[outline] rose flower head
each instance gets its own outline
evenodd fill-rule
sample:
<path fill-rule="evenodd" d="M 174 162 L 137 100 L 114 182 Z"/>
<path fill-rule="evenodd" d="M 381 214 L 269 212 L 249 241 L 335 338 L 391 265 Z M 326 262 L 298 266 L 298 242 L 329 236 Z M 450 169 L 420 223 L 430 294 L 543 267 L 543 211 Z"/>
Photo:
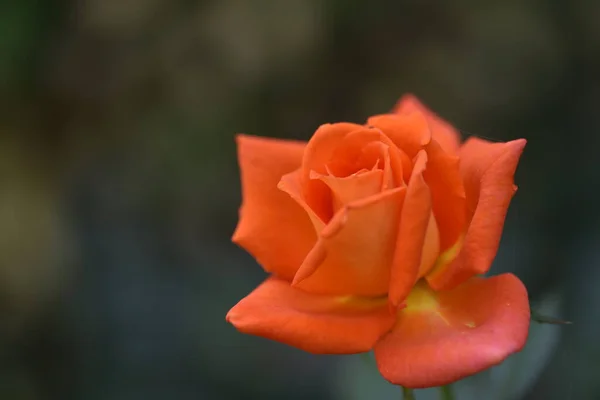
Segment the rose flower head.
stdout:
<path fill-rule="evenodd" d="M 226 319 L 242 332 L 272 339 L 317 354 L 351 354 L 373 350 L 379 371 L 389 381 L 412 389 L 445 385 L 498 364 L 525 345 L 530 317 L 527 292 L 521 281 L 510 273 L 483 279 L 498 250 L 508 206 L 516 190 L 513 177 L 526 141 L 521 139 L 505 143 L 493 143 L 473 137 L 461 143 L 460 135 L 451 125 L 431 112 L 412 95 L 403 96 L 392 113 L 370 117 L 366 124 L 338 123 L 321 125 L 308 142 L 272 139 L 238 134 L 237 138 L 243 200 L 238 225 L 232 240 L 249 252 L 271 276 L 230 310 Z"/>

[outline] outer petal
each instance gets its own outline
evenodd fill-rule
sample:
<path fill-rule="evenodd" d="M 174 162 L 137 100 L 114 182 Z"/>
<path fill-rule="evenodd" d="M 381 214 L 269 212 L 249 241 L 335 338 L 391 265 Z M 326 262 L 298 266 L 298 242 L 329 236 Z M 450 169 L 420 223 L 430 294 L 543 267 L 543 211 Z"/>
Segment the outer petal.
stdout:
<path fill-rule="evenodd" d="M 460 146 L 461 138 L 457 130 L 453 128 L 450 124 L 439 117 L 418 100 L 413 94 L 407 94 L 401 98 L 394 108 L 394 112 L 400 114 L 410 113 L 415 111 L 419 111 L 425 114 L 432 130 L 432 136 L 442 147 L 445 151 L 456 154 Z"/>
<path fill-rule="evenodd" d="M 392 266 L 389 293 L 391 303 L 397 306 L 404 300 L 417 280 L 419 272 L 427 229 L 431 216 L 431 193 L 423 177 L 427 162 L 427 156 L 425 151 L 421 151 L 416 158 L 401 214 L 398 237 Z"/>
<path fill-rule="evenodd" d="M 527 291 L 518 278 L 509 273 L 488 279 L 474 278 L 451 291 L 435 293 L 423 286 L 417 286 L 408 299 L 406 308 L 400 312 L 398 320 L 392 331 L 375 346 L 375 355 L 380 372 L 390 382 L 412 388 L 423 388 L 448 384 L 498 364 L 511 354 L 521 350 L 526 341 L 530 318 Z"/>
<path fill-rule="evenodd" d="M 304 259 L 316 241 L 316 235 L 310 220 L 303 209 L 285 193 L 279 190 L 277 186 L 281 176 L 299 167 L 306 143 L 271 139 L 242 135 L 237 135 L 239 165 L 241 172 L 242 194 L 243 201 L 240 210 L 240 219 L 232 240 L 253 255 L 266 270 L 291 280 Z"/>
<path fill-rule="evenodd" d="M 293 285 L 308 292 L 325 294 L 371 296 L 385 295 L 388 291 L 390 271 L 395 245 L 400 213 L 406 189 L 402 187 L 375 195 L 350 204 L 340 210 L 322 232 L 315 246 L 306 258 L 293 280 Z"/>
<path fill-rule="evenodd" d="M 274 278 L 269 278 L 261 285 L 229 311 L 226 319 L 242 332 L 260 336 L 279 341 L 312 353 L 347 354 L 369 351 L 379 338 L 392 327 L 395 318 L 390 312 L 385 298 L 369 299 L 365 298 L 312 295 L 291 287 L 288 282 Z"/>
<path fill-rule="evenodd" d="M 492 143 L 476 138 L 470 138 L 460 150 L 460 171 L 463 178 L 467 195 L 467 215 L 470 220 L 469 228 L 464 239 L 464 243 L 457 259 L 453 262 L 436 268 L 428 278 L 431 285 L 437 289 L 451 288 L 471 276 L 477 274 L 482 274 L 488 271 L 497 252 L 500 241 L 506 214 L 511 200 L 516 190 L 513 179 L 518 162 L 526 143 L 524 139 L 517 140 L 506 143 Z"/>

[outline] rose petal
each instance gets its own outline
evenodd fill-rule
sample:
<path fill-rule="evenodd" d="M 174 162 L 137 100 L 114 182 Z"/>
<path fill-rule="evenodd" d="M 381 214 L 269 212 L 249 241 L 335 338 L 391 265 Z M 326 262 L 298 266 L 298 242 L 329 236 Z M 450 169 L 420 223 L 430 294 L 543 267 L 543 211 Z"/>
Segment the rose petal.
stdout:
<path fill-rule="evenodd" d="M 464 181 L 468 197 L 468 207 L 471 216 L 491 205 L 487 202 L 492 198 L 496 198 L 502 204 L 506 205 L 514 193 L 514 175 L 521 155 L 526 144 L 526 139 L 520 139 L 504 143 L 495 143 L 474 137 L 470 137 L 460 151 L 460 171 Z"/>
<path fill-rule="evenodd" d="M 460 146 L 461 138 L 459 133 L 452 125 L 445 121 L 434 113 L 423 104 L 412 94 L 407 94 L 401 98 L 394 108 L 394 112 L 400 114 L 411 113 L 415 111 L 418 111 L 425 114 L 432 131 L 432 136 L 441 146 L 445 151 L 456 155 Z"/>
<path fill-rule="evenodd" d="M 521 350 L 526 341 L 529 324 L 529 304 L 526 290 L 519 279 L 509 273 L 487 279 L 473 278 L 451 291 L 435 293 L 425 285 L 416 287 L 409 297 L 406 308 L 400 312 L 398 320 L 392 331 L 375 346 L 375 355 L 380 372 L 390 382 L 411 388 L 421 388 L 445 385 L 479 372 L 500 363 L 509 355 Z"/>
<path fill-rule="evenodd" d="M 433 212 L 439 228 L 440 238 L 440 246 L 442 253 L 457 243 L 466 229 L 466 196 L 462 178 L 459 169 L 459 158 L 444 151 L 436 141 L 432 140 L 425 148 L 428 156 L 428 164 L 427 169 L 424 173 L 424 177 L 431 191 Z"/>
<path fill-rule="evenodd" d="M 428 223 L 424 241 L 419 271 L 418 278 L 422 278 L 433 268 L 440 253 L 440 234 L 437 222 L 435 216 L 431 213 Z"/>
<path fill-rule="evenodd" d="M 312 179 L 319 179 L 325 183 L 331 189 L 334 203 L 334 211 L 336 211 L 352 202 L 380 193 L 382 189 L 383 179 L 383 170 L 372 170 L 340 178 L 329 175 L 324 176 L 315 172 Z"/>
<path fill-rule="evenodd" d="M 269 278 L 228 312 L 226 319 L 242 332 L 276 340 L 312 353 L 347 354 L 369 351 L 379 338 L 393 326 L 395 317 L 390 312 L 385 298 L 338 297 L 309 294 L 290 286 L 288 282 L 274 278 Z"/>
<path fill-rule="evenodd" d="M 232 239 L 236 243 L 245 249 L 268 271 L 291 280 L 304 259 L 316 241 L 316 235 L 310 220 L 304 210 L 286 194 L 276 188 L 282 175 L 299 168 L 306 143 L 272 139 L 241 135 L 237 135 L 237 140 L 242 189 L 242 205 L 240 209 L 240 219 Z"/>
<path fill-rule="evenodd" d="M 414 107 L 401 114 L 391 114 L 369 118 L 369 124 L 382 130 L 398 147 L 406 152 L 411 157 L 416 156 L 417 152 L 424 149 L 428 155 L 427 168 L 423 175 L 431 193 L 433 211 L 438 227 L 441 252 L 445 252 L 453 247 L 462 237 L 466 228 L 466 220 L 465 209 L 466 205 L 465 192 L 459 169 L 459 159 L 456 155 L 446 152 L 436 140 L 431 138 L 431 118 L 427 117 L 428 110 Z"/>
<path fill-rule="evenodd" d="M 290 173 L 283 175 L 277 186 L 278 189 L 286 193 L 305 211 L 313 225 L 315 234 L 316 235 L 326 226 L 325 222 L 309 207 L 305 200 L 302 188 L 302 171 L 299 169 Z"/>
<path fill-rule="evenodd" d="M 395 247 L 400 212 L 406 190 L 404 187 L 381 193 L 351 204 L 341 209 L 322 232 L 316 244 L 302 264 L 293 281 L 294 286 L 311 293 L 342 295 L 351 294 L 362 296 L 375 296 L 387 294 L 390 276 L 390 268 Z"/>
<path fill-rule="evenodd" d="M 346 135 L 353 131 L 364 129 L 361 125 L 349 123 L 337 123 L 333 124 L 326 124 L 319 127 L 307 144 L 302 160 L 302 183 L 305 201 L 320 219 L 324 221 L 329 221 L 333 215 L 332 203 L 329 189 L 324 183 L 319 180 L 314 180 L 310 178 L 311 170 L 324 175 L 327 173 L 325 166 L 332 156 L 334 151 Z"/>
<path fill-rule="evenodd" d="M 408 179 L 412 168 L 411 161 L 406 154 L 399 149 L 390 138 L 385 135 L 381 130 L 372 128 L 363 127 L 346 135 L 334 151 L 331 158 L 324 168 L 333 175 L 340 177 L 348 176 L 361 170 L 369 170 L 374 168 L 383 169 L 386 174 L 386 181 L 394 181 L 391 187 L 402 186 Z"/>
<path fill-rule="evenodd" d="M 425 146 L 431 141 L 431 133 L 425 115 L 420 112 L 414 112 L 405 114 L 387 114 L 370 117 L 367 123 L 368 125 L 379 129 L 395 143 L 399 149 L 406 153 L 411 159 Z"/>
<path fill-rule="evenodd" d="M 460 150 L 460 171 L 464 182 L 467 195 L 467 216 L 471 220 L 457 260 L 436 267 L 427 278 L 431 286 L 437 289 L 445 289 L 453 287 L 471 276 L 484 273 L 488 271 L 496 255 L 500 241 L 506 215 L 510 202 L 516 190 L 514 183 L 514 174 L 521 154 L 527 141 L 522 139 L 504 143 L 493 143 L 477 138 L 470 138 Z"/>
<path fill-rule="evenodd" d="M 390 302 L 396 306 L 400 304 L 406 297 L 417 280 L 422 257 L 426 234 L 431 214 L 431 195 L 428 187 L 424 180 L 423 176 L 427 163 L 427 154 L 422 149 L 416 157 L 415 162 L 401 213 L 398 236 L 392 266 L 389 292 Z"/>

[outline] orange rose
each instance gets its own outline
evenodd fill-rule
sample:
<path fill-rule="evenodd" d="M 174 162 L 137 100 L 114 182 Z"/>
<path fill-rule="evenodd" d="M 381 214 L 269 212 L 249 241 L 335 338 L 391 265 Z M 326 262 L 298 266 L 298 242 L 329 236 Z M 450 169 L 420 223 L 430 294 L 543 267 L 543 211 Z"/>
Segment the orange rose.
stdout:
<path fill-rule="evenodd" d="M 349 123 L 325 124 L 318 129 L 308 143 L 241 135 L 237 137 L 243 196 L 240 219 L 232 240 L 251 253 L 271 276 L 228 312 L 227 319 L 240 331 L 273 339 L 313 353 L 348 354 L 374 350 L 380 372 L 390 382 L 412 388 L 444 385 L 493 366 L 523 347 L 527 336 L 530 315 L 526 288 L 511 273 L 484 279 L 476 276 L 487 272 L 497 252 L 507 209 L 515 190 L 513 176 L 526 141 L 522 139 L 506 143 L 491 143 L 474 137 L 461 144 L 459 135 L 450 125 L 425 108 L 415 97 L 408 95 L 401 99 L 393 113 L 371 117 L 365 126 Z"/>

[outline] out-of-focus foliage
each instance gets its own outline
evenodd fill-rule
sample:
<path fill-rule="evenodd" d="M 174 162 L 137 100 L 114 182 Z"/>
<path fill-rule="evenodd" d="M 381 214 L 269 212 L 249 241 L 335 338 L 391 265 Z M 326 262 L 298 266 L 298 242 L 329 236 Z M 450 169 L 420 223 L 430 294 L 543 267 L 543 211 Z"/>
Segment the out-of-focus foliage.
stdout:
<path fill-rule="evenodd" d="M 348 357 L 316 357 L 264 340 L 239 334 L 223 320 L 228 309 L 265 277 L 251 258 L 228 241 L 236 222 L 240 195 L 233 134 L 244 132 L 276 137 L 307 139 L 320 123 L 344 120 L 362 122 L 368 115 L 388 111 L 402 93 L 410 91 L 469 135 L 502 140 L 526 137 L 529 141 L 516 179 L 520 187 L 509 214 L 501 250 L 492 272 L 513 271 L 526 281 L 534 303 L 546 308 L 549 295 L 558 300 L 549 311 L 576 323 L 568 327 L 534 326 L 527 349 L 503 366 L 461 383 L 457 388 L 464 398 L 593 399 L 600 397 L 600 299 L 596 286 L 600 279 L 600 213 L 597 206 L 600 84 L 600 2 L 583 0 L 485 1 L 225 0 L 199 1 L 169 0 L 7 0 L 0 3 L 0 367 L 0 399 L 300 399 L 399 398 L 399 392 Z"/>

